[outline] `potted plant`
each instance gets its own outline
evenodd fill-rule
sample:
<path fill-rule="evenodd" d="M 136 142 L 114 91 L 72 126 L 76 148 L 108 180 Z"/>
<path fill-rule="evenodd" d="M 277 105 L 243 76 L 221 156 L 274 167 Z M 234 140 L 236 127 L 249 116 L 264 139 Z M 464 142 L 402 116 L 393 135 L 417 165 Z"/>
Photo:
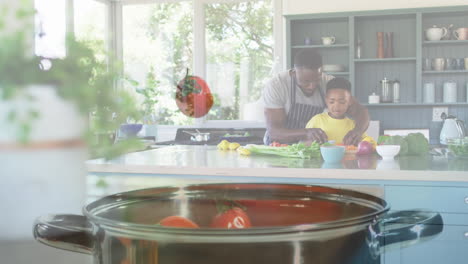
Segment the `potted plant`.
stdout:
<path fill-rule="evenodd" d="M 92 155 L 111 157 L 119 154 L 133 146 L 133 142 L 121 142 L 116 145 L 109 141 L 96 141 L 94 135 L 114 130 L 129 117 L 140 118 L 131 96 L 124 92 L 115 89 L 113 84 L 118 80 L 117 68 L 97 60 L 91 48 L 71 38 L 67 38 L 67 54 L 65 58 L 49 59 L 37 57 L 32 54 L 32 23 L 23 23 L 24 27 L 16 30 L 6 29 L 4 21 L 0 21 L 0 173 L 2 180 L 0 191 L 0 211 L 9 213 L 3 216 L 6 222 L 15 222 L 15 228 L 0 227 L 2 236 L 8 239 L 23 239 L 31 237 L 31 227 L 35 218 L 47 208 L 66 213 L 79 213 L 85 201 L 86 193 L 86 160 Z M 34 12 L 27 8 L 15 9 L 16 20 L 33 21 Z"/>

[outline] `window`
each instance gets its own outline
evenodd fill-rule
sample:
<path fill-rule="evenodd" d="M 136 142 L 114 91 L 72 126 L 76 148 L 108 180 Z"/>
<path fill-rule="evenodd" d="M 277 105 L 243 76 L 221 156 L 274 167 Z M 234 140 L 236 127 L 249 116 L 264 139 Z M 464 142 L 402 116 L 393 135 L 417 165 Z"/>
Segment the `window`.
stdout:
<path fill-rule="evenodd" d="M 142 86 L 147 85 L 148 78 L 154 77 L 158 83 L 158 102 L 154 108 L 157 124 L 193 124 L 193 119 L 188 118 L 179 111 L 175 103 L 175 95 L 176 83 L 184 77 L 187 68 L 192 69 L 193 61 L 193 10 L 192 1 L 179 1 L 179 2 L 130 5 L 123 6 L 122 23 L 122 35 L 124 70 L 131 79 L 135 80 Z M 133 87 L 127 83 L 126 88 L 133 89 L 142 87 Z"/>
<path fill-rule="evenodd" d="M 214 106 L 208 115 L 207 119 L 235 120 L 243 118 L 245 104 L 257 101 L 260 97 L 265 79 L 269 77 L 273 61 L 273 9 L 271 0 L 264 0 L 260 1 L 251 1 L 228 3 L 221 3 L 205 4 L 206 30 L 206 64 L 207 81 L 216 99 Z"/>
<path fill-rule="evenodd" d="M 196 120 L 184 116 L 178 109 L 175 102 L 176 83 L 184 77 L 187 68 L 206 80 L 215 98 L 215 103 L 211 111 L 201 120 L 241 120 L 245 117 L 243 112 L 244 106 L 260 99 L 264 81 L 268 78 L 273 66 L 274 49 L 273 34 L 273 18 L 279 16 L 273 12 L 273 6 L 282 0 L 123 0 L 119 1 L 103 0 L 35 0 L 36 8 L 39 12 L 36 21 L 36 54 L 51 57 L 65 57 L 65 43 L 66 25 L 72 25 L 77 39 L 91 42 L 93 49 L 105 60 L 110 53 L 123 60 L 124 73 L 130 79 L 138 82 L 129 81 L 124 83 L 124 88 L 133 91 L 146 85 L 152 78 L 156 79 L 158 97 L 158 102 L 153 109 L 158 124 L 177 125 L 187 125 L 194 124 Z M 73 9 L 74 20 L 64 17 L 69 7 Z M 70 7 L 65 3 L 73 3 Z"/>
<path fill-rule="evenodd" d="M 73 9 L 74 19 L 73 23 L 74 29 L 74 33 L 77 39 L 88 42 L 101 58 L 105 61 L 107 52 L 106 33 L 108 30 L 106 22 L 107 18 L 107 4 L 102 3 L 95 0 L 75 0 L 71 1 L 59 0 L 35 0 L 34 5 L 37 12 L 35 18 L 35 54 L 42 57 L 55 58 L 64 57 L 66 54 L 65 44 L 67 31 L 67 25 L 71 25 L 69 17 L 66 17 L 68 7 L 66 3 L 73 3 Z"/>
<path fill-rule="evenodd" d="M 65 1 L 61 0 L 35 0 L 34 5 L 36 10 L 35 23 L 35 55 L 50 58 L 55 58 L 64 57 L 66 53 L 65 45 L 66 27 L 65 19 L 66 10 Z"/>
<path fill-rule="evenodd" d="M 149 74 L 158 80 L 159 101 L 154 110 L 158 117 L 157 124 L 180 125 L 194 124 L 194 120 L 183 115 L 176 106 L 174 96 L 177 82 L 184 77 L 187 67 L 193 72 L 194 61 L 202 55 L 205 67 L 202 72 L 206 73 L 203 77 L 207 82 L 215 98 L 215 105 L 205 118 L 209 120 L 234 120 L 243 119 L 243 105 L 259 100 L 264 81 L 269 75 L 273 62 L 273 0 L 242 0 L 228 1 L 224 0 L 148 1 L 129 1 L 123 1 L 122 14 L 122 40 L 124 68 L 126 75 L 144 86 Z M 196 5 L 202 3 L 204 20 L 194 19 Z M 205 37 L 202 45 L 195 43 L 194 32 L 202 31 Z M 203 51 L 193 49 L 194 45 L 198 47 L 204 47 Z M 127 83 L 126 89 L 136 89 Z"/>
<path fill-rule="evenodd" d="M 74 34 L 77 40 L 88 42 L 96 53 L 99 59 L 106 60 L 107 48 L 107 34 L 108 30 L 106 20 L 107 22 L 107 5 L 95 0 L 73 0 L 74 20 Z"/>

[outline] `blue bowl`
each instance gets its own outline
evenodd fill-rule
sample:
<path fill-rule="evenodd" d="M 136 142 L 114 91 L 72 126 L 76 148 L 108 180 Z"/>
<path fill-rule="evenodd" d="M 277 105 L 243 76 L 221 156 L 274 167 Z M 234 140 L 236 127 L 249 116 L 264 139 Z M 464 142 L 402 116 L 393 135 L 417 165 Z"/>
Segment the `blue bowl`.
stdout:
<path fill-rule="evenodd" d="M 120 127 L 120 131 L 127 137 L 135 137 L 142 128 L 144 126 L 141 124 L 122 124 Z"/>
<path fill-rule="evenodd" d="M 345 152 L 345 147 L 343 146 L 321 146 L 320 149 L 322 157 L 326 163 L 339 163 L 343 159 Z"/>

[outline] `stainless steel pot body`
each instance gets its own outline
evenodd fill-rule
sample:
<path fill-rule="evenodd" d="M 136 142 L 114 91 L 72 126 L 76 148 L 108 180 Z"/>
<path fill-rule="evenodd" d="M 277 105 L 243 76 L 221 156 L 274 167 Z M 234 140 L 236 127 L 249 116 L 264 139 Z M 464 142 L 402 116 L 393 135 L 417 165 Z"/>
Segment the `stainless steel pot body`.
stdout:
<path fill-rule="evenodd" d="M 383 199 L 357 192 L 320 186 L 277 184 L 230 184 L 190 185 L 183 187 L 156 188 L 123 193 L 103 198 L 85 207 L 84 216 L 70 215 L 58 215 L 39 218 L 34 227 L 34 234 L 37 240 L 50 246 L 94 255 L 95 264 L 134 264 L 189 263 L 193 264 L 284 263 L 380 263 L 379 255 L 385 245 L 408 241 L 415 242 L 419 239 L 430 237 L 441 232 L 443 224 L 439 214 L 419 211 L 405 211 L 388 214 L 389 207 Z M 226 229 L 208 228 L 211 219 L 217 214 L 215 203 L 220 200 L 236 201 L 244 207 L 254 227 L 247 229 Z M 200 224 L 201 229 L 172 228 L 155 225 L 158 221 L 170 215 L 182 215 Z M 388 230 L 387 225 L 395 226 Z"/>

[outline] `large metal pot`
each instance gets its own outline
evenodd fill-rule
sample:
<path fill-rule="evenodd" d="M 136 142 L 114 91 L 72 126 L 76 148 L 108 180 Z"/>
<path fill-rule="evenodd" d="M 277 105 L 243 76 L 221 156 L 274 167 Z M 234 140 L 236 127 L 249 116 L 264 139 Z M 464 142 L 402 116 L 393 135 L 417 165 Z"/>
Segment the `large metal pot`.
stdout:
<path fill-rule="evenodd" d="M 379 255 L 384 246 L 400 242 L 415 242 L 419 239 L 441 233 L 443 225 L 440 214 L 420 211 L 402 211 L 388 214 L 389 207 L 383 199 L 353 191 L 317 186 L 282 184 L 229 184 L 188 185 L 184 187 L 169 187 L 140 190 L 108 196 L 92 203 L 84 208 L 84 216 L 72 215 L 56 215 L 39 218 L 34 227 L 34 236 L 38 241 L 54 247 L 93 255 L 96 264 L 106 264 L 139 263 L 143 264 L 180 263 L 202 264 L 276 263 L 280 264 L 291 263 L 380 263 Z M 216 203 L 220 200 L 230 200 L 244 205 L 254 227 L 247 229 L 216 229 L 207 227 L 216 213 Z M 173 228 L 156 225 L 161 219 L 170 215 L 180 215 L 190 218 L 203 228 L 197 229 Z"/>

